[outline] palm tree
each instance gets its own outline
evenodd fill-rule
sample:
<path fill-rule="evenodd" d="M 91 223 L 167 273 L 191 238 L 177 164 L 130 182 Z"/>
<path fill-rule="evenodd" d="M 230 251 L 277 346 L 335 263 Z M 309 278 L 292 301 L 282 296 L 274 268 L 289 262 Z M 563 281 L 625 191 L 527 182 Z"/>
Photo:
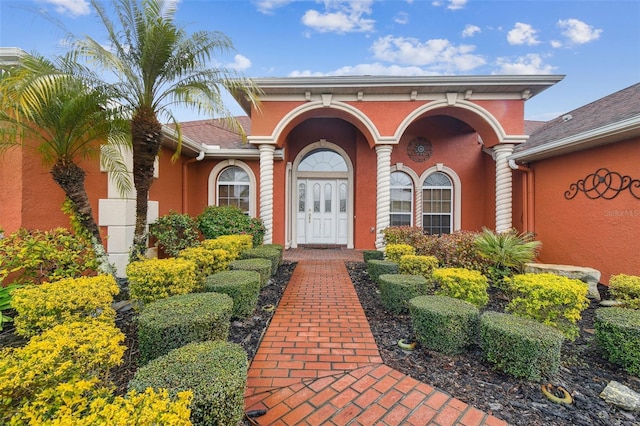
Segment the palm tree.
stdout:
<path fill-rule="evenodd" d="M 133 150 L 133 174 L 136 193 L 136 220 L 131 260 L 139 258 L 146 251 L 146 237 L 148 194 L 153 181 L 154 162 L 162 143 L 162 125 L 158 119 L 165 119 L 176 126 L 178 141 L 175 160 L 179 154 L 181 143 L 180 126 L 169 108 L 176 106 L 187 106 L 199 112 L 226 119 L 233 128 L 242 133 L 240 126 L 225 106 L 221 97 L 222 90 L 244 94 L 252 103 L 257 104 L 257 89 L 251 80 L 230 69 L 209 67 L 207 63 L 218 53 L 226 53 L 233 50 L 232 42 L 220 32 L 199 31 L 190 35 L 175 23 L 176 0 L 112 0 L 117 19 L 112 20 L 98 0 L 91 0 L 92 5 L 107 33 L 108 46 L 90 37 L 73 41 L 75 56 L 98 65 L 101 69 L 114 72 L 117 80 L 118 102 L 131 109 L 131 134 Z"/>
<path fill-rule="evenodd" d="M 101 165 L 108 170 L 121 192 L 129 190 L 131 186 L 124 161 L 120 153 L 121 148 L 129 145 L 129 122 L 114 108 L 110 108 L 109 93 L 102 88 L 88 85 L 85 80 L 71 73 L 69 63 L 63 58 L 59 58 L 54 62 L 38 55 L 27 55 L 16 64 L 4 67 L 0 71 L 0 154 L 10 148 L 18 146 L 35 151 L 50 168 L 53 179 L 63 190 L 81 227 L 91 239 L 96 253 L 101 260 L 103 272 L 114 273 L 105 253 L 99 229 L 95 221 L 85 186 L 85 171 L 78 165 L 79 160 L 100 155 Z"/>

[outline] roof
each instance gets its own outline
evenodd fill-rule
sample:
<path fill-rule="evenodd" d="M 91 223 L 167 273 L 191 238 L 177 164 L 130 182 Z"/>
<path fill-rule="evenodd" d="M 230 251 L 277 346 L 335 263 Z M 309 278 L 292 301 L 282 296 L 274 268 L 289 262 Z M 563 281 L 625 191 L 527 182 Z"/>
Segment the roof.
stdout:
<path fill-rule="evenodd" d="M 531 126 L 532 132 L 527 142 L 516 147 L 511 159 L 522 161 L 532 161 L 615 142 L 633 137 L 640 136 L 640 82 L 562 115 L 537 127 Z"/>
<path fill-rule="evenodd" d="M 211 119 L 207 120 L 203 120 L 184 122 L 181 123 L 182 134 L 197 143 L 209 145 L 216 145 L 222 148 L 228 149 L 247 148 L 252 148 L 242 138 L 241 134 L 230 127 L 224 120 L 218 119 Z M 251 131 L 251 119 L 247 116 L 239 116 L 234 118 L 236 119 L 246 134 L 249 135 Z M 172 128 L 175 126 L 168 126 Z"/>

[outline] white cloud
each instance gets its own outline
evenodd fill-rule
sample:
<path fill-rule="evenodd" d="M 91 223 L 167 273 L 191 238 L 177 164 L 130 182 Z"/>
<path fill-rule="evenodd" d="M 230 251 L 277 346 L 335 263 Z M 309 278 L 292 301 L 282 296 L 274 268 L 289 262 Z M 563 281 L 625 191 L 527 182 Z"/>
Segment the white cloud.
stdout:
<path fill-rule="evenodd" d="M 86 15 L 90 14 L 90 9 L 89 4 L 87 0 L 42 0 L 46 3 L 50 4 L 54 6 L 56 11 L 61 14 L 68 14 L 72 16 L 77 16 Z"/>
<path fill-rule="evenodd" d="M 450 73 L 463 71 L 469 71 L 486 63 L 484 57 L 474 54 L 475 46 L 471 45 L 455 45 L 445 39 L 433 39 L 422 42 L 414 38 L 386 36 L 378 39 L 374 42 L 371 48 L 376 59 L 404 65 L 419 66 L 429 66 L 433 71 Z"/>
<path fill-rule="evenodd" d="M 584 44 L 598 39 L 603 30 L 601 29 L 597 29 L 577 19 L 568 19 L 564 20 L 558 20 L 557 26 L 565 30 L 561 33 L 573 44 Z"/>
<path fill-rule="evenodd" d="M 464 8 L 468 0 L 448 0 L 444 2 L 439 0 L 432 1 L 432 5 L 438 7 L 444 5 L 442 4 L 447 4 L 447 9 L 452 10 L 458 10 Z"/>
<path fill-rule="evenodd" d="M 352 32 L 370 32 L 374 30 L 375 20 L 364 17 L 372 13 L 371 6 L 374 0 L 351 0 L 347 1 L 339 0 L 324 0 L 325 11 L 321 12 L 311 9 L 306 12 L 302 18 L 303 24 L 319 32 L 335 32 L 341 34 Z"/>
<path fill-rule="evenodd" d="M 531 25 L 519 22 L 515 24 L 514 28 L 508 32 L 507 37 L 508 42 L 512 45 L 533 45 L 540 44 L 536 37 L 537 30 L 533 29 Z"/>
<path fill-rule="evenodd" d="M 239 54 L 236 54 L 233 62 L 226 65 L 227 67 L 235 70 L 242 71 L 247 69 L 251 67 L 252 64 L 250 60 L 244 56 Z"/>
<path fill-rule="evenodd" d="M 294 0 L 256 0 L 255 4 L 259 12 L 266 14 L 272 14 L 275 9 L 285 6 Z"/>
<path fill-rule="evenodd" d="M 401 11 L 393 18 L 394 22 L 395 22 L 402 25 L 407 24 L 409 21 L 409 15 L 407 12 L 403 12 Z"/>
<path fill-rule="evenodd" d="M 553 48 L 559 48 L 563 46 L 562 42 L 557 40 L 552 40 L 550 43 Z"/>
<path fill-rule="evenodd" d="M 316 72 L 312 72 L 309 70 L 299 71 L 295 71 L 288 75 L 291 77 L 325 76 L 359 75 L 379 75 L 406 76 L 437 75 L 437 73 L 413 66 L 405 67 L 397 65 L 386 65 L 375 62 L 377 63 L 365 64 L 360 64 L 353 66 L 345 66 L 333 71 L 325 73 Z"/>
<path fill-rule="evenodd" d="M 464 29 L 461 35 L 462 35 L 463 38 L 467 38 L 472 37 L 476 34 L 481 32 L 481 28 L 477 26 L 469 24 L 467 24 Z"/>
<path fill-rule="evenodd" d="M 502 57 L 497 59 L 497 64 L 500 69 L 493 74 L 524 75 L 551 74 L 556 68 L 548 64 L 544 64 L 543 59 L 539 54 L 529 54 L 528 55 L 516 58 L 513 62 L 510 58 Z"/>

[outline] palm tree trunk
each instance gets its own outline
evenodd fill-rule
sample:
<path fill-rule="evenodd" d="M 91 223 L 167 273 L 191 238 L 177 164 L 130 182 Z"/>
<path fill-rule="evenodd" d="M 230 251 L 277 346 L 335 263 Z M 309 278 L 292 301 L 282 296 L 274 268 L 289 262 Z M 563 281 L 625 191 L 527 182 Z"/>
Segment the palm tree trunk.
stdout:
<path fill-rule="evenodd" d="M 147 246 L 146 235 L 148 204 L 148 194 L 153 181 L 154 163 L 159 151 L 161 142 L 161 131 L 162 127 L 155 114 L 150 108 L 139 108 L 132 119 L 131 127 L 133 151 L 133 175 L 136 192 L 136 219 L 133 245 L 130 260 L 134 261 L 145 255 Z"/>
<path fill-rule="evenodd" d="M 110 274 L 115 276 L 115 271 L 113 267 L 110 263 L 102 242 L 99 228 L 93 217 L 92 208 L 85 187 L 85 171 L 72 161 L 61 158 L 55 163 L 50 172 L 54 180 L 63 190 L 68 198 L 72 201 L 75 213 L 82 227 L 88 233 L 97 258 L 100 263 L 100 268 L 101 272 Z"/>

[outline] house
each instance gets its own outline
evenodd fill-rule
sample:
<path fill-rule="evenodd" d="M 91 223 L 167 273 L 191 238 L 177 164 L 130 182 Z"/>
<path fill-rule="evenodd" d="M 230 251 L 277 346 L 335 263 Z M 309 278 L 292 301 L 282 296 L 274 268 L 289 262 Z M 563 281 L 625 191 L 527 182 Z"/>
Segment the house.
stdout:
<path fill-rule="evenodd" d="M 584 119 L 578 109 L 571 114 L 575 119 L 563 121 L 562 117 L 549 123 L 533 123 L 524 121 L 525 101 L 563 80 L 561 75 L 384 77 L 380 76 L 264 78 L 253 79 L 263 92 L 258 110 L 241 97 L 237 99 L 248 115 L 239 119 L 248 136 L 246 143 L 218 119 L 182 123 L 184 137 L 180 159 L 171 163 L 176 141 L 173 129 L 165 127 L 165 140 L 156 168 L 157 179 L 150 191 L 149 221 L 174 210 L 197 216 L 207 205 L 235 205 L 265 222 L 265 242 L 283 244 L 286 248 L 340 246 L 359 249 L 382 249 L 382 230 L 391 225 L 415 225 L 430 233 L 446 233 L 458 230 L 479 230 L 484 226 L 502 231 L 514 228 L 536 232 L 543 243 L 543 261 L 551 263 L 575 263 L 602 269 L 605 274 L 619 273 L 640 274 L 636 255 L 640 239 L 628 238 L 640 229 L 636 185 L 601 207 L 611 215 L 598 223 L 598 239 L 589 217 L 571 226 L 575 208 L 585 209 L 588 202 L 605 203 L 601 200 L 557 199 L 578 182 L 602 167 L 637 181 L 638 170 L 630 154 L 638 153 L 638 97 L 626 101 L 636 106 L 635 127 L 625 133 L 603 134 L 599 143 L 592 129 L 612 125 L 589 118 L 595 128 L 573 127 Z M 33 157 L 17 150 L 0 159 L 0 223 L 9 233 L 21 226 L 46 229 L 67 223 L 63 215 L 57 212 L 64 196 Z M 86 163 L 89 194 L 107 242 L 107 250 L 121 272 L 126 264 L 135 221 L 135 194 L 119 194 L 96 164 Z M 572 126 L 571 136 L 552 128 L 558 121 Z M 623 106 L 610 112 L 610 120 L 619 121 Z M 611 163 L 596 164 L 606 156 L 613 151 Z M 610 250 L 615 250 L 615 263 L 607 263 Z M 573 137 L 584 133 L 585 143 L 574 142 Z M 624 243 L 612 247 L 621 235 Z M 584 158 L 594 158 L 588 168 Z"/>

